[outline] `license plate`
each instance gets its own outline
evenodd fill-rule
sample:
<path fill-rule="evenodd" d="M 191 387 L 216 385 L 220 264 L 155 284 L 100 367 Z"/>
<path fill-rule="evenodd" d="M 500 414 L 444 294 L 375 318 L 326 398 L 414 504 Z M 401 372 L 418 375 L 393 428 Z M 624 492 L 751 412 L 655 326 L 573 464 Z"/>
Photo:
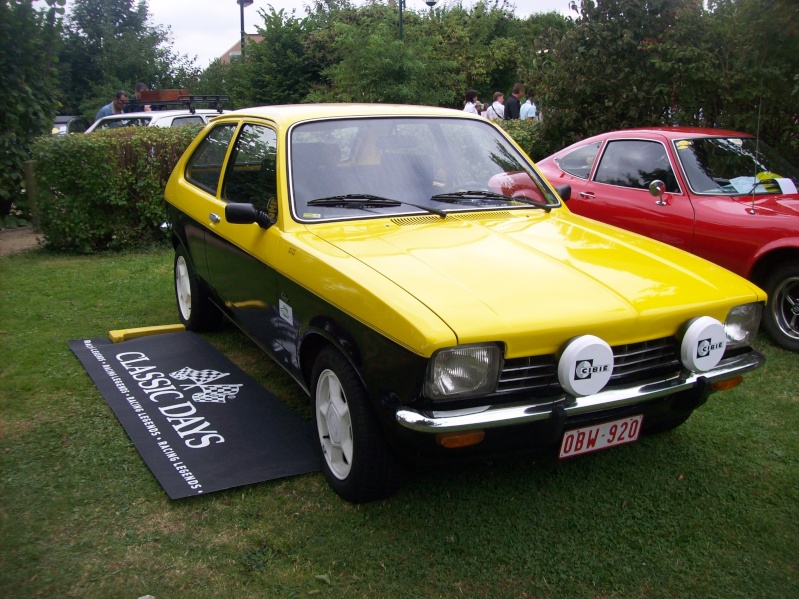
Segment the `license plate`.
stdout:
<path fill-rule="evenodd" d="M 559 457 L 563 459 L 636 441 L 640 433 L 643 415 L 638 415 L 627 418 L 564 432 Z"/>

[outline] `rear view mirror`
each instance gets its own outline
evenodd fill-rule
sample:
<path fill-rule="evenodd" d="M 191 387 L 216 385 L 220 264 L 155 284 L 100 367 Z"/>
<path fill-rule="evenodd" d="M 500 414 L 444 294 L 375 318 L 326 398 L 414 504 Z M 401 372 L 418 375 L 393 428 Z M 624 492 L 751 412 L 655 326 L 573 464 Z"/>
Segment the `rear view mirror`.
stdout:
<path fill-rule="evenodd" d="M 663 196 L 666 190 L 666 187 L 664 182 L 660 180 L 656 179 L 649 184 L 649 191 L 651 195 L 658 198 L 657 205 L 664 205 L 667 203 L 663 200 Z"/>
<path fill-rule="evenodd" d="M 270 218 L 266 212 L 258 209 L 251 203 L 230 203 L 225 206 L 225 217 L 226 221 L 232 224 L 248 224 L 257 223 L 262 229 L 267 229 L 273 225 L 274 221 Z"/>

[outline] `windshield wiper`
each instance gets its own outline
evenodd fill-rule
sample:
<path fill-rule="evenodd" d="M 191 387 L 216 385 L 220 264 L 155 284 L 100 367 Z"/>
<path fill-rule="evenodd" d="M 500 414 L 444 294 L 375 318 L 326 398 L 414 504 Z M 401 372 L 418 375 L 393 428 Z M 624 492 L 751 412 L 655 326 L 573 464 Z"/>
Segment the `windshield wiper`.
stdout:
<path fill-rule="evenodd" d="M 370 194 L 362 194 L 354 193 L 333 196 L 311 200 L 306 204 L 310 206 L 335 206 L 347 208 L 390 207 L 397 207 L 403 205 L 408 205 L 445 218 L 447 214 L 445 211 L 430 207 Z"/>
<path fill-rule="evenodd" d="M 544 210 L 549 213 L 552 207 L 547 204 L 541 203 L 522 196 L 509 196 L 496 192 L 481 190 L 469 190 L 467 191 L 462 191 L 443 193 L 432 196 L 432 200 L 451 203 L 474 203 L 474 201 L 483 202 L 495 202 L 520 203 Z"/>

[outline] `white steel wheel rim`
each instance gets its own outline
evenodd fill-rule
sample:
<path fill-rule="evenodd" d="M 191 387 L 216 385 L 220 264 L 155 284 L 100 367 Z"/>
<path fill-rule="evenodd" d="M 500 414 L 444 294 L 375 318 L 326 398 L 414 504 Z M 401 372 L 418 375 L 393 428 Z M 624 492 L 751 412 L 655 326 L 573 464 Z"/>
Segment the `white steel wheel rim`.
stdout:
<path fill-rule="evenodd" d="M 179 256 L 176 261 L 175 276 L 176 293 L 179 310 L 184 319 L 188 321 L 191 316 L 191 299 L 192 301 L 190 278 L 187 264 L 183 256 Z"/>
<path fill-rule="evenodd" d="M 794 340 L 799 340 L 799 277 L 792 277 L 785 280 L 776 288 L 771 301 L 771 308 L 774 314 L 775 321 L 779 329 L 788 337 Z"/>
<path fill-rule="evenodd" d="M 344 391 L 336 374 L 328 369 L 322 372 L 318 380 L 316 390 L 316 414 L 318 434 L 324 458 L 332 474 L 339 480 L 345 480 L 349 475 L 352 467 L 353 447 L 353 442 L 351 416 L 348 403 Z"/>

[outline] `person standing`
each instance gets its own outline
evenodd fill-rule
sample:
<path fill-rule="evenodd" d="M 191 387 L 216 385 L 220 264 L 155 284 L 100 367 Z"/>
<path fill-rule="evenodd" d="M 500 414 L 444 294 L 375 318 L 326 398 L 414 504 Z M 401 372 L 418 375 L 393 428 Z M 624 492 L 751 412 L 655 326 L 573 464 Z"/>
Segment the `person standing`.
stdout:
<path fill-rule="evenodd" d="M 493 102 L 486 112 L 486 117 L 490 120 L 502 120 L 504 117 L 504 94 L 501 92 L 495 92 L 493 98 Z"/>
<path fill-rule="evenodd" d="M 143 91 L 148 91 L 148 87 L 146 83 L 141 82 L 136 84 L 134 90 L 134 101 L 130 102 L 124 112 L 130 112 L 151 111 L 151 105 L 142 104 L 141 96 Z"/>
<path fill-rule="evenodd" d="M 123 112 L 128 101 L 128 94 L 123 91 L 118 91 L 111 103 L 104 106 L 96 112 L 95 121 L 96 121 L 103 117 L 115 114 L 119 114 Z"/>
<path fill-rule="evenodd" d="M 473 89 L 468 89 L 465 94 L 465 105 L 463 111 L 465 112 L 479 115 L 478 108 L 477 110 L 476 104 L 478 101 L 478 92 Z"/>
<path fill-rule="evenodd" d="M 531 90 L 527 94 L 527 98 L 525 103 L 521 106 L 520 115 L 520 120 L 529 120 L 527 119 L 535 120 L 536 116 L 537 108 L 534 102 L 534 94 Z"/>
<path fill-rule="evenodd" d="M 507 100 L 504 111 L 504 120 L 510 120 L 519 119 L 520 117 L 521 104 L 520 99 L 524 94 L 524 86 L 520 83 L 516 83 L 513 87 L 511 97 Z"/>

